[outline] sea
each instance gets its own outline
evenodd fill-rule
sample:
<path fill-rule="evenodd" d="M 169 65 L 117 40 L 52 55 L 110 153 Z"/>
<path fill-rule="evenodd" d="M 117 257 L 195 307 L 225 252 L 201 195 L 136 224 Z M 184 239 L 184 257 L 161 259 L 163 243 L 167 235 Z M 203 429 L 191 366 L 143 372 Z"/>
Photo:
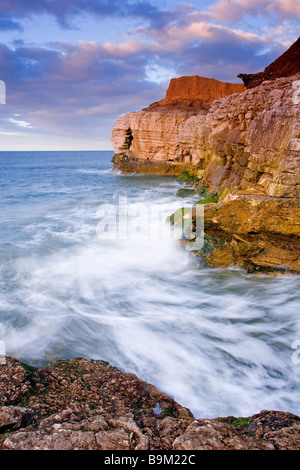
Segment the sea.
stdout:
<path fill-rule="evenodd" d="M 300 277 L 289 275 L 276 277 L 249 274 L 237 268 L 223 269 L 204 267 L 182 242 L 168 231 L 168 216 L 183 205 L 193 204 L 195 195 L 183 200 L 176 192 L 185 186 L 175 176 L 125 175 L 112 171 L 112 151 L 78 152 L 0 152 L 0 343 L 6 354 L 38 367 L 59 359 L 79 357 L 106 361 L 124 371 L 134 373 L 191 410 L 196 418 L 211 418 L 223 416 L 248 416 L 266 409 L 286 411 L 300 415 Z"/>

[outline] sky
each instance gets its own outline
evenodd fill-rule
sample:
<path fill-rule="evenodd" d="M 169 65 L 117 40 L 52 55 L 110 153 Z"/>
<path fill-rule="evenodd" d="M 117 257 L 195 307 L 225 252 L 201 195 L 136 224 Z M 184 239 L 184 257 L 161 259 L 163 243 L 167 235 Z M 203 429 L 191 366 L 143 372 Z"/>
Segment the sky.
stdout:
<path fill-rule="evenodd" d="M 27 150 L 111 150 L 110 136 L 116 119 L 127 112 L 136 111 L 164 98 L 170 79 L 181 76 L 198 75 L 234 83 L 241 83 L 237 73 L 254 73 L 262 70 L 283 53 L 299 37 L 300 23 L 300 2 L 293 0 L 212 0 L 179 2 L 169 0 L 0 0 L 0 100 L 0 151 Z M 6 90 L 6 105 L 2 103 L 3 83 Z"/>

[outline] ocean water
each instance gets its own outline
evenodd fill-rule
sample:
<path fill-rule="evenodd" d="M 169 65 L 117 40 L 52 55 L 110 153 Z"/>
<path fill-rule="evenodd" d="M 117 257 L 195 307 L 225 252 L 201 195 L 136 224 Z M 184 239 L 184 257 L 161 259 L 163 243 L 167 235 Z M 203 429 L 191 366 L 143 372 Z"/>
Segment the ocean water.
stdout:
<path fill-rule="evenodd" d="M 245 416 L 267 409 L 282 410 L 300 414 L 299 394 L 300 366 L 295 359 L 294 341 L 300 340 L 300 277 L 288 276 L 275 278 L 249 275 L 237 269 L 211 269 L 197 266 L 197 261 L 178 241 L 167 237 L 142 236 L 143 227 L 147 226 L 152 235 L 158 229 L 168 230 L 164 219 L 184 202 L 175 195 L 182 185 L 173 177 L 132 175 L 128 176 L 112 173 L 111 152 L 0 152 L 0 290 L 0 339 L 5 345 L 6 353 L 34 365 L 40 366 L 56 359 L 81 357 L 105 360 L 125 371 L 132 372 L 174 398 L 193 412 L 196 417 Z M 112 211 L 119 208 L 120 200 L 128 204 L 130 237 L 115 236 L 121 221 Z M 107 225 L 113 230 L 106 238 L 98 227 L 105 213 L 110 215 Z M 154 208 L 160 215 L 160 219 L 151 215 Z"/>

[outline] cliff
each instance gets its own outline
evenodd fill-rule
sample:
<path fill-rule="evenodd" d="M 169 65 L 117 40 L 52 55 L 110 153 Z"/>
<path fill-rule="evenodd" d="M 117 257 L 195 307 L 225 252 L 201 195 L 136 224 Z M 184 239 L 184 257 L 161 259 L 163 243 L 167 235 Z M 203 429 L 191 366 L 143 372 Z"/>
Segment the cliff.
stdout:
<path fill-rule="evenodd" d="M 245 90 L 244 85 L 226 83 L 211 79 L 195 76 L 190 77 L 183 77 L 171 80 L 169 88 L 164 99 L 151 105 L 146 109 L 120 117 L 117 121 L 112 132 L 111 140 L 116 154 L 113 160 L 116 168 L 121 169 L 123 173 L 145 173 L 178 175 L 184 171 L 191 169 L 192 157 L 189 149 L 178 140 L 179 130 L 183 123 L 191 117 L 205 115 L 213 101 L 233 93 L 239 93 Z"/>
<path fill-rule="evenodd" d="M 299 197 L 300 129 L 300 109 L 298 104 L 293 102 L 294 89 L 292 84 L 300 78 L 300 73 L 290 77 L 266 82 L 259 86 L 246 91 L 213 101 L 209 108 L 191 101 L 189 106 L 167 101 L 156 103 L 141 111 L 127 114 L 118 119 L 113 130 L 111 139 L 116 154 L 113 159 L 115 167 L 125 172 L 150 172 L 166 174 L 179 174 L 187 168 L 193 171 L 211 189 L 219 189 L 232 186 L 255 187 L 267 195 L 281 197 Z"/>
<path fill-rule="evenodd" d="M 196 76 L 192 76 L 188 77 L 183 77 L 172 79 L 168 88 L 165 99 L 160 102 L 164 104 L 174 100 L 180 100 L 184 99 L 192 101 L 193 100 L 203 100 L 205 103 L 210 104 L 215 100 L 235 93 L 239 93 L 246 90 L 245 85 L 222 82 L 217 80 Z"/>
<path fill-rule="evenodd" d="M 188 87 L 186 78 L 182 79 L 183 94 L 180 100 L 180 79 L 176 79 L 170 86 L 165 99 L 143 110 L 123 116 L 117 120 L 111 139 L 116 153 L 113 159 L 115 167 L 125 173 L 133 172 L 177 175 L 187 170 L 200 187 L 205 187 L 207 192 L 217 195 L 218 204 L 205 204 L 206 248 L 198 254 L 211 266 L 237 266 L 246 268 L 249 272 L 285 272 L 300 273 L 300 107 L 295 83 L 300 79 L 300 73 L 266 81 L 255 87 L 217 99 L 209 98 L 212 88 L 217 84 L 192 77 Z M 197 83 L 208 84 L 209 90 L 196 92 Z M 191 91 L 192 95 L 188 101 L 187 94 Z M 220 86 L 220 94 L 226 87 Z M 298 41 L 294 50 L 298 50 Z"/>
<path fill-rule="evenodd" d="M 300 450 L 300 417 L 290 413 L 264 410 L 250 417 L 237 418 L 233 417 L 210 419 L 195 419 L 189 410 L 176 403 L 172 398 L 158 391 L 154 386 L 139 379 L 133 374 L 124 373 L 104 362 L 79 358 L 68 361 L 58 361 L 40 369 L 36 369 L 11 358 L 6 358 L 6 364 L 0 366 L 0 449 L 5 450 L 170 450 L 178 451 L 197 450 Z"/>

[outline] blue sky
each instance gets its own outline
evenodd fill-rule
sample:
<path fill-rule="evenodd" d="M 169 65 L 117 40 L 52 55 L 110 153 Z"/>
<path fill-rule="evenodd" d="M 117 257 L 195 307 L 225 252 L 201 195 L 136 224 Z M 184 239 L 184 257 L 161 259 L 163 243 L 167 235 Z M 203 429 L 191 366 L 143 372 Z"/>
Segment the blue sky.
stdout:
<path fill-rule="evenodd" d="M 299 36 L 300 4 L 292 0 L 215 0 L 178 2 L 167 0 L 0 0 L 0 79 L 6 83 L 6 105 L 0 105 L 0 150 L 100 150 L 111 149 L 109 138 L 116 119 L 121 114 L 140 109 L 164 97 L 170 78 L 195 74 L 240 84 L 237 73 L 252 73 L 262 70 L 287 49 Z"/>

